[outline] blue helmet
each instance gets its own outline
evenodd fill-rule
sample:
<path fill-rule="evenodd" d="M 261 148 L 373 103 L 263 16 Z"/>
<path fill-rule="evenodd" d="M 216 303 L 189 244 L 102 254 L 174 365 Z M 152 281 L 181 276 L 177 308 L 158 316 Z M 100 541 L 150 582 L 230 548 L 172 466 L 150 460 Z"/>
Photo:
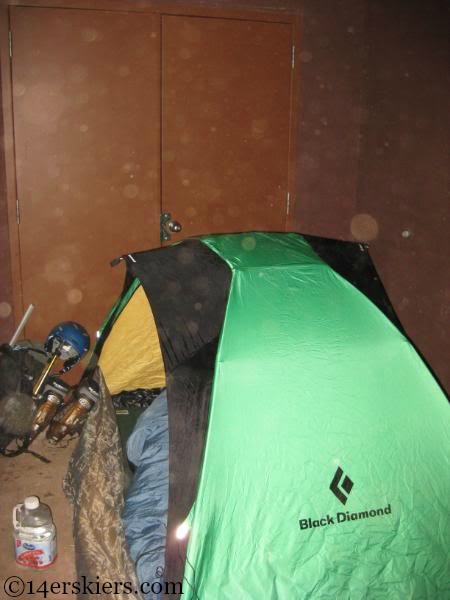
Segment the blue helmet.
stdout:
<path fill-rule="evenodd" d="M 45 344 L 45 350 L 51 354 L 57 354 L 64 362 L 63 372 L 67 371 L 75 365 L 88 351 L 90 347 L 90 338 L 88 333 L 84 327 L 77 323 L 72 321 L 67 321 L 56 325 L 50 332 L 47 337 Z"/>

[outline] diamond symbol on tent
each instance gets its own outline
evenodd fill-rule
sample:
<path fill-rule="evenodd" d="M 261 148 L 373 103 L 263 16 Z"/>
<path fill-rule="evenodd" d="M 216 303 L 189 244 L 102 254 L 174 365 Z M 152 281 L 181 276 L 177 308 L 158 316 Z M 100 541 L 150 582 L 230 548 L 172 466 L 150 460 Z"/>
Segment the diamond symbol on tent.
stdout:
<path fill-rule="evenodd" d="M 353 482 L 348 476 L 344 475 L 343 471 L 339 466 L 336 471 L 332 481 L 330 485 L 330 489 L 333 493 L 340 501 L 341 503 L 345 505 L 347 501 L 349 495 L 353 487 Z"/>

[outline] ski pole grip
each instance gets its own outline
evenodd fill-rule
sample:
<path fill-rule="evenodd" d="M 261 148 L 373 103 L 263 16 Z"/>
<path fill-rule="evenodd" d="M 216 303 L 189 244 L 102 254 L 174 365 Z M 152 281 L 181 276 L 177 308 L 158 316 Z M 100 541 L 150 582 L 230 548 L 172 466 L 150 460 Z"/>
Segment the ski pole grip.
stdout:
<path fill-rule="evenodd" d="M 30 304 L 27 309 L 20 322 L 9 343 L 11 347 L 15 344 L 32 313 L 34 309 L 34 305 Z"/>

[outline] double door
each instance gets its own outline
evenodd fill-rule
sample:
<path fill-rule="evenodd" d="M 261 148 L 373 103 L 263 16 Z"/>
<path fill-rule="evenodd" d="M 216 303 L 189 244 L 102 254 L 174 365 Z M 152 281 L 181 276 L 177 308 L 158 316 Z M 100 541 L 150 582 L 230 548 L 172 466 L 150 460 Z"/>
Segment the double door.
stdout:
<path fill-rule="evenodd" d="M 17 260 L 16 296 L 23 306 L 36 305 L 27 329 L 28 338 L 43 339 L 54 324 L 64 320 L 79 320 L 93 335 L 123 284 L 123 268 L 110 269 L 110 260 L 126 253 L 160 246 L 160 215 L 166 213 L 182 225 L 182 231 L 172 235 L 173 242 L 191 235 L 229 231 L 284 230 L 288 199 L 292 72 L 292 24 L 282 22 L 94 10 L 27 7 L 9 7 L 12 48 L 11 69 L 16 187 L 17 221 L 10 232 Z"/>

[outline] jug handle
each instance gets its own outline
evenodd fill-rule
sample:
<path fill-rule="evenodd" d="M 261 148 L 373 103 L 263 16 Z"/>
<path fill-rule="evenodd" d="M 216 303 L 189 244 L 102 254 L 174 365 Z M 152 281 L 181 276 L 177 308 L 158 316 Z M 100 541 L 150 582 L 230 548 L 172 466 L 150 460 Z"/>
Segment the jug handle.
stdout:
<path fill-rule="evenodd" d="M 23 505 L 23 503 L 20 503 L 13 508 L 13 525 L 15 529 L 19 528 L 19 523 L 17 520 L 17 510 L 21 508 Z"/>

